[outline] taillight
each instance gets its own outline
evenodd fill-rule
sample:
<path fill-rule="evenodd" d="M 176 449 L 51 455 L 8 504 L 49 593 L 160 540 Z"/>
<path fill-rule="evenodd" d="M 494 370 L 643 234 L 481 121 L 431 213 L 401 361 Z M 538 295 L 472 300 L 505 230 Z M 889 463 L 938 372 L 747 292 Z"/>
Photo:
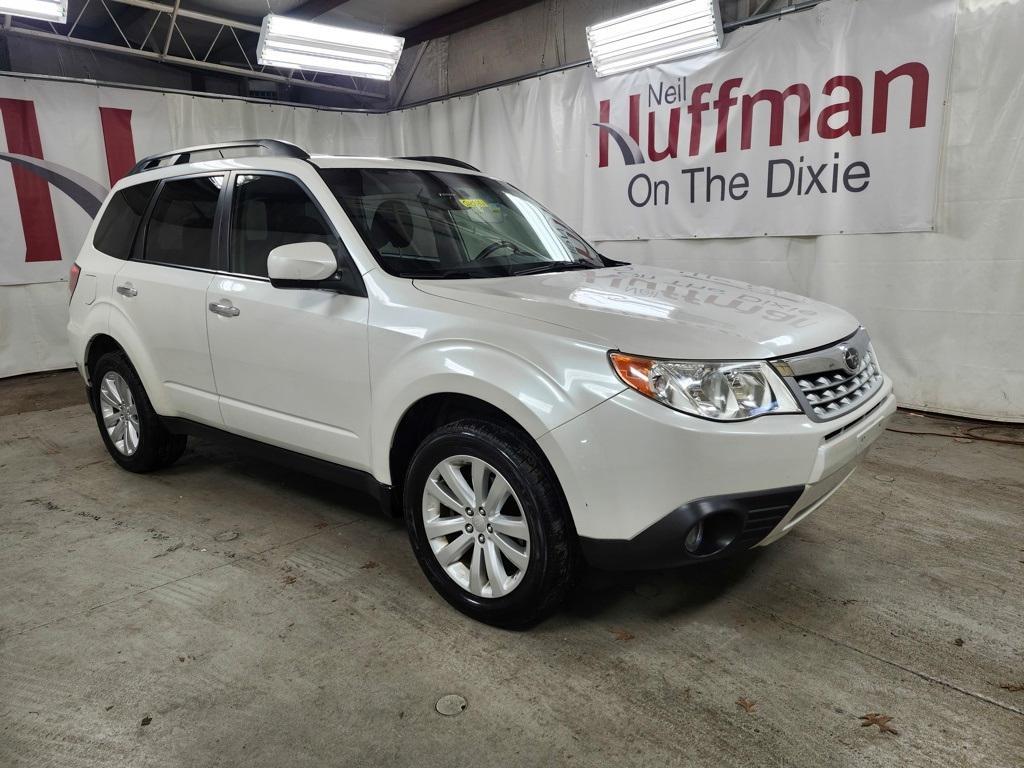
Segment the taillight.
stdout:
<path fill-rule="evenodd" d="M 69 302 L 76 289 L 82 269 L 75 262 L 70 269 L 69 280 Z"/>

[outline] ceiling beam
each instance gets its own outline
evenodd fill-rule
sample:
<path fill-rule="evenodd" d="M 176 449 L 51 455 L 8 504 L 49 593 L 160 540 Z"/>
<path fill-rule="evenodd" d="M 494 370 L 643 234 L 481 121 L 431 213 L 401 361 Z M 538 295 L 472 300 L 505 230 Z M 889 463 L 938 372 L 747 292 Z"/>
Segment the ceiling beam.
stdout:
<path fill-rule="evenodd" d="M 429 40 L 455 33 L 536 4 L 540 0 L 477 0 L 479 1 L 426 21 L 397 33 L 400 36 L 405 38 L 405 44 L 407 48 Z"/>
<path fill-rule="evenodd" d="M 299 87 L 354 95 L 363 98 L 379 100 L 387 98 L 387 94 L 380 92 L 366 91 L 325 82 L 315 82 L 274 72 L 254 70 L 169 54 L 165 55 L 158 52 L 99 42 L 21 26 L 12 26 L 3 30 L 4 35 L 17 36 L 48 41 L 116 54 L 208 71 L 268 81 Z"/>
<path fill-rule="evenodd" d="M 111 15 L 104 14 L 104 24 L 95 28 L 95 39 L 100 42 L 111 43 L 118 43 L 122 41 L 121 34 L 117 30 L 118 25 L 124 34 L 128 36 L 128 28 L 144 17 L 148 12 L 147 10 L 136 6 L 114 6 L 110 11 Z M 83 24 L 78 29 L 86 29 Z M 112 19 L 116 20 L 116 25 L 113 23 Z"/>
<path fill-rule="evenodd" d="M 349 0 L 307 0 L 305 2 L 285 13 L 287 17 L 305 20 L 313 20 L 337 7 L 345 4 Z"/>

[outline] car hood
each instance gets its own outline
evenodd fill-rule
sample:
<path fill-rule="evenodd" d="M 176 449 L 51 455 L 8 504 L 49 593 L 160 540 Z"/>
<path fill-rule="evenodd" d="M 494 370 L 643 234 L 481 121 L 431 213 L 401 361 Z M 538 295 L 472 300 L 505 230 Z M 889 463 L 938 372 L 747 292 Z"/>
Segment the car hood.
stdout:
<path fill-rule="evenodd" d="M 860 325 L 851 315 L 834 307 L 798 295 L 709 275 L 662 268 L 627 265 L 608 268 L 501 278 L 461 280 L 416 280 L 417 288 L 429 294 L 501 312 L 537 319 L 572 330 L 612 349 L 649 356 L 689 359 L 764 359 L 804 351 L 829 344 L 853 333 Z"/>

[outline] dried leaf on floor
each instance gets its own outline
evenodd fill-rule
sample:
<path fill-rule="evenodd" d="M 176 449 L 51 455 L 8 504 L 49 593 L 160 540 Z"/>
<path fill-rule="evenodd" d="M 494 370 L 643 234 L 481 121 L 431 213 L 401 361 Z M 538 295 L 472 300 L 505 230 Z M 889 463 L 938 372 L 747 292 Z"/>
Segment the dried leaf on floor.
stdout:
<path fill-rule="evenodd" d="M 1024 683 L 1020 684 L 1002 684 L 998 687 L 1012 693 L 1024 692 Z"/>
<path fill-rule="evenodd" d="M 359 567 L 366 570 L 373 569 L 379 567 L 379 563 L 370 559 Z"/>
<path fill-rule="evenodd" d="M 898 731 L 887 724 L 893 720 L 892 717 L 879 713 L 868 713 L 860 717 L 862 727 L 869 727 L 873 725 L 878 727 L 880 732 L 898 735 Z"/>
<path fill-rule="evenodd" d="M 326 528 L 329 524 L 325 521 L 321 521 L 317 523 L 316 523 L 314 527 L 318 529 Z"/>
<path fill-rule="evenodd" d="M 751 700 L 745 697 L 740 697 L 735 703 L 747 713 L 749 714 L 753 712 L 757 704 L 757 702 Z"/>
<path fill-rule="evenodd" d="M 635 634 L 625 629 L 612 629 L 611 632 L 618 641 L 626 642 L 635 639 Z"/>
<path fill-rule="evenodd" d="M 282 580 L 284 584 L 289 585 L 294 583 L 297 581 L 297 577 L 293 575 L 289 574 L 289 575 L 284 576 Z"/>

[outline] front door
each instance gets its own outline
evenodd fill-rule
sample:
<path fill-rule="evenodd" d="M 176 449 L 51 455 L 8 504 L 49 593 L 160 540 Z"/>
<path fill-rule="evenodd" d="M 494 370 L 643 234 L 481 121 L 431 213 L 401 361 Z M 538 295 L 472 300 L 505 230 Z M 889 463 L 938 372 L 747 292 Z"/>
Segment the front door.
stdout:
<path fill-rule="evenodd" d="M 226 428 L 233 432 L 358 469 L 369 470 L 369 421 L 370 403 L 367 338 L 368 299 L 320 289 L 274 289 L 267 276 L 267 255 L 278 245 L 322 240 L 341 252 L 337 235 L 304 186 L 288 175 L 236 174 L 230 196 L 231 216 L 228 241 L 229 273 L 216 276 L 207 293 L 209 343 L 220 404 Z"/>

